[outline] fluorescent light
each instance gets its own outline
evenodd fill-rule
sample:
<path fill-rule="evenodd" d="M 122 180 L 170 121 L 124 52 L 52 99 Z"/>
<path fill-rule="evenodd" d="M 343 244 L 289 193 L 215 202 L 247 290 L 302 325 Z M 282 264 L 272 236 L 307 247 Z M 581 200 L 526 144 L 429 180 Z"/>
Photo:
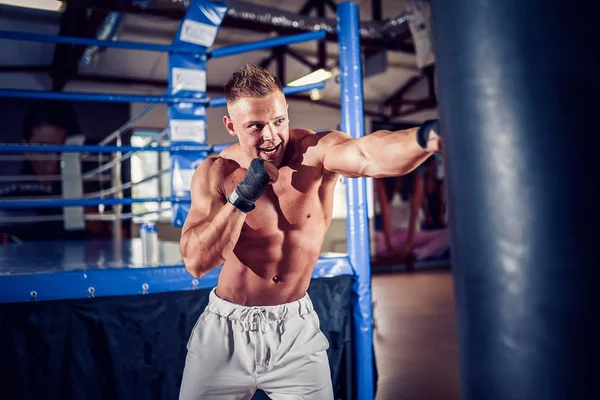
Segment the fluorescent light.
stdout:
<path fill-rule="evenodd" d="M 308 85 L 317 83 L 325 81 L 329 79 L 333 76 L 333 72 L 321 68 L 310 73 L 287 84 L 287 86 L 295 87 Z"/>
<path fill-rule="evenodd" d="M 31 8 L 40 10 L 53 11 L 58 11 L 62 12 L 65 5 L 64 1 L 54 0 L 0 0 L 0 5 L 6 5 L 18 7 Z"/>

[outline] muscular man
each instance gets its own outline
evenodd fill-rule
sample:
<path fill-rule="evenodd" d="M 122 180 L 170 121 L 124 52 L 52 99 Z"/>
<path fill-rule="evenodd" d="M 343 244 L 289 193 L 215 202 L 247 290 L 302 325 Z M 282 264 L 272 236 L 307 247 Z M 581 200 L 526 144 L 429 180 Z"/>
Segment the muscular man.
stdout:
<path fill-rule="evenodd" d="M 192 205 L 182 231 L 181 248 L 186 269 L 196 278 L 223 264 L 217 286 L 211 293 L 208 304 L 191 333 L 180 395 L 180 399 L 249 399 L 258 387 L 274 399 L 334 399 L 327 356 L 328 341 L 319 328 L 319 320 L 307 294 L 312 272 L 320 254 L 322 244 L 332 216 L 334 187 L 340 174 L 346 177 L 383 177 L 407 174 L 440 149 L 441 142 L 435 131 L 435 121 L 422 128 L 396 132 L 379 131 L 358 139 L 338 131 L 318 132 L 289 128 L 288 107 L 280 82 L 270 71 L 248 64 L 231 77 L 225 88 L 228 114 L 223 120 L 226 128 L 239 141 L 214 158 L 206 159 L 197 169 L 191 183 Z"/>

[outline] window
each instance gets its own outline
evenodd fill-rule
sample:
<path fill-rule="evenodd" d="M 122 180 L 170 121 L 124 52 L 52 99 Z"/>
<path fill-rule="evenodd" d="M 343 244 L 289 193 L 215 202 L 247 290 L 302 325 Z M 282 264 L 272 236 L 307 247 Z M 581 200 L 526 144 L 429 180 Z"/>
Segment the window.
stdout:
<path fill-rule="evenodd" d="M 170 156 L 169 152 L 135 152 L 131 158 L 131 181 L 134 183 L 131 189 L 132 198 L 150 198 L 167 197 L 171 196 L 170 171 Z M 148 203 L 136 203 L 132 204 L 133 222 L 141 222 L 147 220 L 170 220 L 171 216 L 170 202 L 150 202 Z M 135 130 L 131 138 L 131 145 L 137 147 L 142 147 L 147 145 L 154 140 L 160 133 L 159 131 L 145 130 Z M 161 146 L 169 146 L 169 139 L 163 139 L 155 144 Z"/>

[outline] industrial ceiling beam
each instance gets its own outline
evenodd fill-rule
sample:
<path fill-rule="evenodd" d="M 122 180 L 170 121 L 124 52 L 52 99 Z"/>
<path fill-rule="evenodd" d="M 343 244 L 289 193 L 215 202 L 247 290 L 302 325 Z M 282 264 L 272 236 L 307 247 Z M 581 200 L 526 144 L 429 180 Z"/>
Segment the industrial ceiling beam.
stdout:
<path fill-rule="evenodd" d="M 317 27 L 327 30 L 326 41 L 337 43 L 337 36 L 335 32 L 336 20 L 310 16 L 301 16 L 305 20 L 300 20 L 298 14 L 276 9 L 258 6 L 253 4 L 239 1 L 229 1 L 230 7 L 221 25 L 222 28 L 233 28 L 269 34 L 291 35 L 313 30 Z M 389 20 L 361 23 L 361 45 L 365 48 L 403 52 L 412 54 L 416 52 L 411 40 L 411 36 L 405 17 L 401 16 L 393 20 Z M 65 0 L 70 7 L 95 9 L 107 12 L 118 12 L 161 17 L 180 20 L 184 17 L 186 10 L 185 2 L 164 1 L 160 0 L 152 1 L 145 7 L 130 3 L 118 2 L 114 0 Z M 294 23 L 284 24 L 279 21 L 293 21 Z"/>

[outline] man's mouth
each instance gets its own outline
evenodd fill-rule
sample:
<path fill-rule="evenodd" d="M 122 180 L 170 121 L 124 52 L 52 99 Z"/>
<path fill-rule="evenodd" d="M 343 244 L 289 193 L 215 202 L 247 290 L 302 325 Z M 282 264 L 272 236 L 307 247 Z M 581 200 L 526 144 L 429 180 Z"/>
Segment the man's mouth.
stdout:
<path fill-rule="evenodd" d="M 263 153 L 269 155 L 276 153 L 279 148 L 281 147 L 282 143 L 281 141 L 278 145 L 270 147 L 260 147 L 259 150 Z"/>

